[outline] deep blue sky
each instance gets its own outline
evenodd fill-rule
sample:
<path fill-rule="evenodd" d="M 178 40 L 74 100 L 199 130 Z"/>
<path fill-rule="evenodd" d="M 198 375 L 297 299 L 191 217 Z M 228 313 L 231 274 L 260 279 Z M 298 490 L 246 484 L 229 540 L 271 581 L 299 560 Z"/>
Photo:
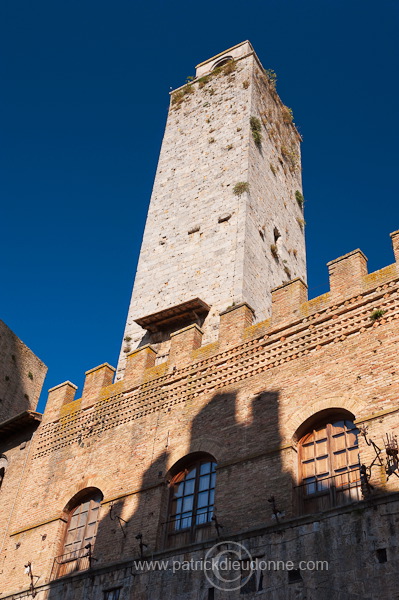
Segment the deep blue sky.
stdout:
<path fill-rule="evenodd" d="M 283 102 L 294 109 L 295 122 L 303 136 L 303 176 L 306 207 L 309 296 L 313 297 L 328 290 L 327 262 L 359 246 L 368 255 L 370 272 L 393 262 L 389 233 L 399 228 L 398 182 L 398 3 L 392 0 L 281 0 L 200 2 L 111 0 L 0 0 L 0 127 L 1 143 L 0 168 L 2 208 L 0 316 L 50 367 L 44 390 L 69 378 L 81 387 L 84 371 L 106 361 L 116 366 L 142 234 L 167 113 L 170 89 L 180 86 L 200 62 L 248 38 L 266 68 L 272 68 L 278 73 L 278 90 Z"/>

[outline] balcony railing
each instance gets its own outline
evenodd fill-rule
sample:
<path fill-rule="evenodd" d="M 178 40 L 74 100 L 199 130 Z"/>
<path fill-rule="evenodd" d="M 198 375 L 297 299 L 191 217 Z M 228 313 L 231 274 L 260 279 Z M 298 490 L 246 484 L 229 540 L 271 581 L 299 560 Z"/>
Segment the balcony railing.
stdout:
<path fill-rule="evenodd" d="M 322 479 L 310 478 L 300 485 L 294 488 L 294 496 L 298 514 L 309 514 L 348 504 L 362 500 L 360 469 L 358 468 L 329 477 Z"/>
<path fill-rule="evenodd" d="M 88 544 L 86 547 L 64 554 L 54 558 L 51 579 L 53 579 L 79 571 L 88 570 L 91 566 L 93 558 L 91 552 L 91 544 Z"/>

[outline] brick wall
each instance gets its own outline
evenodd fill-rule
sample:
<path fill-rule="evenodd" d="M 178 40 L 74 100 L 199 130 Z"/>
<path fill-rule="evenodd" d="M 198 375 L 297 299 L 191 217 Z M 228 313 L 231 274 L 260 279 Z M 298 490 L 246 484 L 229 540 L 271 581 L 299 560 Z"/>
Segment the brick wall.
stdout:
<path fill-rule="evenodd" d="M 253 325 L 250 307 L 240 304 L 221 314 L 220 341 L 200 347 L 201 331 L 193 326 L 172 337 L 169 361 L 155 367 L 155 352 L 148 347 L 131 354 L 131 366 L 123 380 L 111 384 L 112 368 L 105 364 L 88 372 L 82 399 L 72 400 L 74 386 L 68 382 L 51 391 L 43 422 L 35 438 L 29 465 L 7 534 L 7 567 L 2 574 L 1 589 L 16 592 L 27 586 L 20 565 L 31 560 L 43 583 L 49 580 L 54 557 L 62 551 L 62 533 L 65 529 L 65 508 L 72 497 L 84 488 L 97 487 L 103 494 L 98 537 L 95 545 L 96 570 L 138 555 L 137 534 L 142 534 L 149 554 L 164 550 L 169 471 L 185 455 L 206 451 L 218 462 L 215 506 L 219 522 L 223 524 L 223 536 L 228 538 L 275 525 L 268 497 L 273 496 L 284 517 L 281 527 L 287 532 L 298 525 L 293 487 L 298 483 L 297 437 L 303 423 L 321 411 L 340 409 L 368 427 L 368 436 L 382 448 L 384 435 L 396 432 L 398 420 L 397 358 L 399 305 L 399 274 L 396 263 L 369 275 L 352 264 L 354 252 L 339 259 L 340 271 L 330 268 L 331 292 L 307 302 L 305 285 L 297 280 L 273 291 L 271 319 Z M 398 486 L 395 475 L 387 480 L 383 469 L 372 468 L 373 497 L 383 492 L 387 502 L 394 501 Z M 360 438 L 361 463 L 371 464 L 375 452 Z M 358 526 L 355 512 L 345 523 L 348 541 Z M 345 267 L 348 281 L 346 297 L 335 281 Z M 341 556 L 338 541 L 333 541 L 330 559 L 338 565 Z M 125 536 L 115 519 L 110 518 L 111 509 L 125 521 Z M 194 598 L 194 578 L 181 598 Z M 327 537 L 336 535 L 325 523 Z M 383 311 L 378 318 L 372 317 L 376 310 Z M 387 535 L 381 522 L 382 539 Z"/>

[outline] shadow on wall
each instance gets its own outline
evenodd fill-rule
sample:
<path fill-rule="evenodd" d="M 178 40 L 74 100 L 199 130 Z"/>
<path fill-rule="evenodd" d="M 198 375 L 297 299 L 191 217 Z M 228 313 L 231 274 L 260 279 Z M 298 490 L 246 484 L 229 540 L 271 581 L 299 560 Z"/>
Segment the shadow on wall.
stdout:
<path fill-rule="evenodd" d="M 247 400 L 236 391 L 216 394 L 192 420 L 189 435 L 189 446 L 177 421 L 163 452 L 158 455 L 143 475 L 135 509 L 128 521 L 122 519 L 129 504 L 127 498 L 120 498 L 103 506 L 92 557 L 93 575 L 99 567 L 120 561 L 148 559 L 161 550 L 182 555 L 181 547 L 201 548 L 203 542 L 215 543 L 221 540 L 228 540 L 253 529 L 276 526 L 268 536 L 276 535 L 280 546 L 278 551 L 282 557 L 287 549 L 279 523 L 305 509 L 298 502 L 298 489 L 288 470 L 295 470 L 298 460 L 294 448 L 281 448 L 278 413 L 279 391 L 267 391 Z M 113 585 L 123 587 L 124 591 L 120 599 L 153 600 L 158 598 L 207 599 L 211 597 L 206 579 L 189 573 L 171 577 L 170 571 L 160 571 L 153 578 L 137 577 L 127 565 L 121 577 L 121 570 L 111 570 L 95 583 L 92 576 L 81 580 L 79 591 L 66 579 L 52 582 L 48 597 L 52 600 L 114 599 L 104 594 L 104 590 L 112 590 Z M 361 484 L 358 473 L 327 483 L 319 483 L 311 474 L 315 469 L 309 466 L 307 484 L 301 488 L 302 499 L 310 498 L 310 513 L 329 508 L 334 489 L 336 507 L 360 499 Z M 326 450 L 324 434 L 330 435 L 327 425 L 318 420 L 306 424 L 307 431 L 298 431 L 300 436 L 307 433 L 305 453 L 300 456 L 299 464 L 323 456 L 315 447 L 319 443 Z M 331 435 L 335 436 L 335 450 L 344 443 L 349 447 L 357 432 L 350 424 L 351 414 L 339 411 L 331 413 L 329 420 L 338 424 Z M 327 560 L 334 540 L 320 534 L 318 540 L 319 559 Z M 241 593 L 256 593 L 265 589 L 259 577 L 242 589 Z M 325 598 L 337 598 L 337 591 L 325 585 L 324 574 L 316 589 L 325 591 Z M 214 504 L 212 476 L 213 462 L 217 463 Z M 173 423 L 173 413 L 165 412 L 161 416 Z M 346 591 L 345 600 L 358 597 Z M 269 583 L 269 592 L 277 585 Z M 132 470 L 136 466 L 132 455 Z M 197 583 L 190 582 L 190 575 Z M 343 494 L 338 497 L 337 489 Z"/>
<path fill-rule="evenodd" d="M 291 503 L 292 479 L 280 464 L 280 453 L 275 451 L 281 444 L 278 423 L 278 391 L 265 392 L 253 400 L 237 403 L 237 391 L 216 394 L 188 424 L 189 435 L 183 432 L 172 412 L 166 412 L 162 415 L 172 423 L 175 418 L 174 428 L 164 450 L 154 459 L 142 478 L 136 508 L 127 523 L 122 518 L 128 505 L 128 498 L 119 498 L 111 504 L 103 505 L 93 552 L 92 565 L 94 570 L 104 565 L 122 560 L 139 559 L 141 554 L 147 558 L 156 552 L 208 540 L 227 539 L 243 530 L 276 523 L 268 498 L 273 494 L 279 504 Z M 52 599 L 75 600 L 77 591 L 66 583 L 60 596 L 61 579 L 53 582 L 48 597 Z M 100 589 L 88 593 L 88 587 L 84 597 L 102 600 L 104 596 Z M 168 573 L 161 574 L 161 585 L 168 589 Z M 216 487 L 213 483 L 212 463 L 216 463 Z M 181 493 L 183 497 L 174 502 L 171 497 Z M 147 598 L 145 589 L 137 598 Z M 105 587 L 113 586 L 112 576 Z M 181 405 L 176 405 L 176 411 L 181 411 Z M 132 469 L 136 468 L 132 455 Z M 204 580 L 204 590 L 208 589 Z M 213 501 L 214 487 L 216 493 Z"/>

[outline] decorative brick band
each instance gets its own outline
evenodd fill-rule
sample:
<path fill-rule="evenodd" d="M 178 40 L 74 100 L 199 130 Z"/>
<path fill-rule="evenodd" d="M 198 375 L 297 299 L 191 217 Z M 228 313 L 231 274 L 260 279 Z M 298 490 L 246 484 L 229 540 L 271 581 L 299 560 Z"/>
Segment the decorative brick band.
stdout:
<path fill-rule="evenodd" d="M 344 341 L 351 336 L 363 333 L 379 324 L 369 318 L 378 301 L 378 308 L 385 310 L 384 321 L 390 321 L 399 318 L 398 280 L 394 280 L 364 294 L 346 300 L 287 326 L 275 329 L 258 338 L 248 341 L 208 359 L 190 365 L 107 399 L 98 401 L 94 407 L 78 411 L 42 426 L 33 458 L 38 458 L 77 442 L 98 436 L 101 432 L 195 398 L 202 394 L 223 388 L 321 349 L 326 346 Z"/>

